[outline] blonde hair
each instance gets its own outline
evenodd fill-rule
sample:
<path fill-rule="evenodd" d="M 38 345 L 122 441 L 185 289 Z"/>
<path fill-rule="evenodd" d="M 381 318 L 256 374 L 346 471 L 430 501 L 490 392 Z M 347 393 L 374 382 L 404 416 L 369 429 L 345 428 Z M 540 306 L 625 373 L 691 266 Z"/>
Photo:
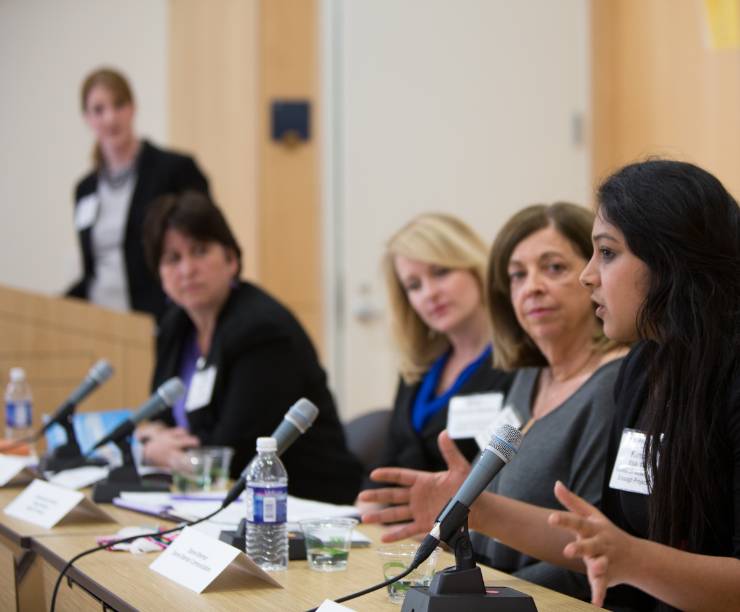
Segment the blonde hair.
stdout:
<path fill-rule="evenodd" d="M 466 224 L 453 216 L 439 213 L 426 213 L 416 217 L 393 235 L 387 243 L 382 265 L 390 305 L 392 333 L 400 356 L 400 370 L 405 383 L 410 384 L 419 380 L 436 358 L 449 348 L 449 342 L 445 335 L 435 333 L 425 324 L 410 304 L 404 288 L 396 273 L 394 257 L 399 256 L 452 269 L 461 269 L 469 271 L 477 281 L 481 292 L 481 299 L 485 300 L 485 284 L 487 247 L 481 238 Z"/>
<path fill-rule="evenodd" d="M 497 235 L 492 246 L 489 260 L 487 298 L 492 327 L 494 367 L 510 370 L 523 367 L 546 366 L 547 360 L 518 322 L 512 305 L 508 271 L 509 260 L 516 246 L 527 237 L 542 229 L 552 227 L 571 243 L 575 251 L 587 261 L 591 258 L 593 251 L 591 234 L 595 213 L 585 208 L 568 202 L 558 202 L 551 205 L 532 205 L 520 211 L 510 218 Z M 605 338 L 602 329 L 602 321 L 594 316 L 598 324 L 598 331 L 594 339 L 594 348 L 603 354 L 620 345 Z"/>
<path fill-rule="evenodd" d="M 117 102 L 134 105 L 134 99 L 132 90 L 128 81 L 124 75 L 117 71 L 111 68 L 102 67 L 88 74 L 81 87 L 80 94 L 81 109 L 84 114 L 87 110 L 87 101 L 90 91 L 97 86 L 101 86 L 110 91 Z M 102 167 L 104 162 L 99 143 L 95 143 L 93 150 L 92 157 L 94 165 L 98 169 Z"/>

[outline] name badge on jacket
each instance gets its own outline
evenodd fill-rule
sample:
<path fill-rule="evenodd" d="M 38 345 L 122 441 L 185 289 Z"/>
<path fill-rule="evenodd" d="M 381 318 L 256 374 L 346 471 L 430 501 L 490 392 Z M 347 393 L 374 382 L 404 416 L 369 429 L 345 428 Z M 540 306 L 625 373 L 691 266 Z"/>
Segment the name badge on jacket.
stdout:
<path fill-rule="evenodd" d="M 97 218 L 100 202 L 97 193 L 93 193 L 81 198 L 77 203 L 75 210 L 75 226 L 78 231 L 82 231 L 91 227 Z"/>
<path fill-rule="evenodd" d="M 451 439 L 473 438 L 483 430 L 485 430 L 501 409 L 503 398 L 503 393 L 493 392 L 489 393 L 460 396 L 454 396 L 449 403 L 447 422 L 447 430 Z"/>
<path fill-rule="evenodd" d="M 646 441 L 645 433 L 633 429 L 625 428 L 623 432 L 610 480 L 609 487 L 613 489 L 648 495 L 649 491 L 644 464 L 644 449 Z"/>
<path fill-rule="evenodd" d="M 186 412 L 190 412 L 204 407 L 210 404 L 216 375 L 216 366 L 213 365 L 205 369 L 196 371 L 192 377 L 185 405 Z"/>

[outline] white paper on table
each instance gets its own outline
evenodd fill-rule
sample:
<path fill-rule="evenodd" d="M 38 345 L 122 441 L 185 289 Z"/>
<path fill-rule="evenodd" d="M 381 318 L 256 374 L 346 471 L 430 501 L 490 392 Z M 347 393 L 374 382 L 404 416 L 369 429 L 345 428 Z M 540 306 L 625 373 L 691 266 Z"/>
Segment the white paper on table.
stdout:
<path fill-rule="evenodd" d="M 115 522 L 111 517 L 82 493 L 39 480 L 35 480 L 4 508 L 4 513 L 15 518 L 49 529 L 74 512 L 80 517 L 84 516 L 95 521 Z"/>
<path fill-rule="evenodd" d="M 38 459 L 34 457 L 0 454 L 0 486 L 4 486 L 15 481 L 22 479 L 32 479 L 34 475 L 30 468 L 38 463 Z"/>
<path fill-rule="evenodd" d="M 48 476 L 47 480 L 52 483 L 66 488 L 75 490 L 87 487 L 97 482 L 104 480 L 109 475 L 109 468 L 106 466 L 83 466 L 81 467 L 62 471 Z"/>
<path fill-rule="evenodd" d="M 257 577 L 276 587 L 283 588 L 280 583 L 254 563 L 246 554 L 231 546 L 191 528 L 185 528 L 181 534 L 150 566 L 152 570 L 197 593 L 201 593 L 205 589 L 231 565 L 237 570 Z"/>

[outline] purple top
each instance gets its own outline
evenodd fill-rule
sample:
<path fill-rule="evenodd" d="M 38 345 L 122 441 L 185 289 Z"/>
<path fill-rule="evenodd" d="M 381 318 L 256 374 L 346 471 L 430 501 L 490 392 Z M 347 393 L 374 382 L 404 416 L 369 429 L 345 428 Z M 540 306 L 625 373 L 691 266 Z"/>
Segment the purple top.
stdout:
<path fill-rule="evenodd" d="M 189 430 L 189 424 L 185 407 L 186 401 L 192 378 L 196 371 L 198 362 L 201 356 L 195 333 L 191 331 L 183 346 L 183 350 L 180 361 L 179 376 L 185 386 L 186 392 L 172 407 L 172 411 L 173 417 L 177 426 Z"/>

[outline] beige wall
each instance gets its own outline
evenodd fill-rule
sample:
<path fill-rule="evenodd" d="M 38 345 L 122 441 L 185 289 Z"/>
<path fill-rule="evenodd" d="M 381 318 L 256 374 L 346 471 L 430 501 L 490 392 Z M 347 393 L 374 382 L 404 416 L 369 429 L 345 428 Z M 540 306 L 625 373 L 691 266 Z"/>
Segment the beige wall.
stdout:
<path fill-rule="evenodd" d="M 124 2 L 102 2 L 98 0 L 8 0 L 0 2 L 0 132 L 3 141 L 0 150 L 0 210 L 2 214 L 0 226 L 0 283 L 47 293 L 59 292 L 79 274 L 78 249 L 73 224 L 72 192 L 76 181 L 89 170 L 92 138 L 81 118 L 78 98 L 81 81 L 90 70 L 102 64 L 117 66 L 130 77 L 138 103 L 136 123 L 139 133 L 161 143 L 167 143 L 167 0 L 128 0 Z"/>
<path fill-rule="evenodd" d="M 710 49 L 705 4 L 702 0 L 592 0 L 592 15 L 594 136 L 593 163 L 595 183 L 612 170 L 630 161 L 652 155 L 673 157 L 696 163 L 716 174 L 737 197 L 740 191 L 740 49 Z"/>

